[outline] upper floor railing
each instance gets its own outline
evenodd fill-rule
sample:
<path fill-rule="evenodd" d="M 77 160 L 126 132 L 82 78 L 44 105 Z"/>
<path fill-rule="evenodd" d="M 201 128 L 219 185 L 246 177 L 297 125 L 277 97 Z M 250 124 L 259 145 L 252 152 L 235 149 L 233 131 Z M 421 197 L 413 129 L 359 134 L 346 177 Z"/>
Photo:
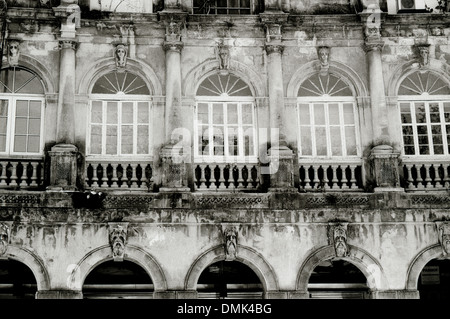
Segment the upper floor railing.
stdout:
<path fill-rule="evenodd" d="M 450 158 L 426 159 L 427 160 L 407 158 L 403 160 L 403 176 L 405 189 L 409 191 L 432 190 L 445 190 L 450 188 Z"/>
<path fill-rule="evenodd" d="M 27 189 L 38 188 L 44 186 L 44 161 L 42 157 L 38 157 L 36 158 L 0 158 L 0 188 L 21 189 Z"/>

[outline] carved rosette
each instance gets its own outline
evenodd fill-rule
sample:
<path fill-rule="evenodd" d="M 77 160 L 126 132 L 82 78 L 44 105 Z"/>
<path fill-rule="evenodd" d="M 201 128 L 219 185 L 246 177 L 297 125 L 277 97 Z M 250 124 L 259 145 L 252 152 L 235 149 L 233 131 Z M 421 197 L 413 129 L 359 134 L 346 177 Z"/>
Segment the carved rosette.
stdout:
<path fill-rule="evenodd" d="M 336 257 L 345 257 L 349 255 L 349 248 L 347 242 L 347 223 L 340 223 L 336 224 L 330 222 L 328 232 L 328 240 L 329 244 L 334 246 Z"/>
<path fill-rule="evenodd" d="M 227 228 L 223 231 L 224 246 L 225 254 L 225 261 L 232 261 L 236 260 L 237 254 L 237 239 L 238 233 L 235 227 L 232 226 Z"/>
<path fill-rule="evenodd" d="M 443 256 L 447 258 L 450 257 L 450 222 L 436 222 L 436 226 L 438 234 L 438 241 L 442 248 Z"/>
<path fill-rule="evenodd" d="M 112 251 L 113 260 L 121 262 L 124 258 L 125 252 L 125 248 L 127 241 L 127 229 L 128 223 L 109 223 L 109 241 Z"/>
<path fill-rule="evenodd" d="M 0 256 L 3 256 L 6 252 L 8 245 L 10 241 L 10 227 L 4 223 L 0 223 Z"/>

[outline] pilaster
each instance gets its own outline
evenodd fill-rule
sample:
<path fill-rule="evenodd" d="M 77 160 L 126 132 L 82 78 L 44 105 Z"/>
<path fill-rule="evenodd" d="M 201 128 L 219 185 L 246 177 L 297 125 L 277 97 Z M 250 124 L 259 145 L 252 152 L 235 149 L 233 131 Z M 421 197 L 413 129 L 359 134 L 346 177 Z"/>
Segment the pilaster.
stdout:
<path fill-rule="evenodd" d="M 374 180 L 376 185 L 375 192 L 390 191 L 404 191 L 404 189 L 400 187 L 399 170 L 399 165 L 398 160 L 400 153 L 394 152 L 393 147 L 386 145 L 380 145 L 373 148 L 369 157 L 369 160 L 371 164 L 371 175 Z"/>

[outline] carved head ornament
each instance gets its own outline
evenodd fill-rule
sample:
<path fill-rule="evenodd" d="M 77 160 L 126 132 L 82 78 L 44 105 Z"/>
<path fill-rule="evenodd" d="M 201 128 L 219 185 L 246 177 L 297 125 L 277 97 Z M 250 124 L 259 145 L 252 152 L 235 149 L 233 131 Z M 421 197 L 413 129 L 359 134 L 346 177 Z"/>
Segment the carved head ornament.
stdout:
<path fill-rule="evenodd" d="M 235 228 L 231 228 L 227 228 L 224 232 L 225 250 L 226 261 L 232 261 L 236 259 L 237 253 L 237 232 Z"/>
<path fill-rule="evenodd" d="M 110 231 L 109 240 L 113 255 L 114 262 L 115 261 L 123 261 L 125 251 L 125 247 L 127 240 L 127 232 L 123 225 L 117 225 Z"/>

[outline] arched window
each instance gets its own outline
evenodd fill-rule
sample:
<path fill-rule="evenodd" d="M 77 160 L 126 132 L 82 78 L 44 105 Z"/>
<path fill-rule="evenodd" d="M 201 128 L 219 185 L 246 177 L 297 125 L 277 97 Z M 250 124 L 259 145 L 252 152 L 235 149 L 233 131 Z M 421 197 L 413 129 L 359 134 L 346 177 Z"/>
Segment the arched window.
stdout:
<path fill-rule="evenodd" d="M 231 74 L 225 75 L 219 74 L 215 74 L 205 79 L 198 88 L 197 97 L 195 123 L 196 134 L 195 145 L 195 158 L 199 161 L 229 161 L 233 162 L 256 161 L 256 142 L 255 138 L 256 118 L 254 103 L 252 92 L 248 84 L 239 78 Z"/>
<path fill-rule="evenodd" d="M 352 89 L 342 77 L 329 73 L 325 75 L 317 73 L 305 80 L 300 86 L 298 94 L 299 142 L 299 153 L 300 157 L 321 157 L 325 158 L 338 157 L 346 158 L 360 156 L 359 148 L 355 98 Z"/>
<path fill-rule="evenodd" d="M 404 155 L 450 155 L 450 90 L 449 83 L 437 74 L 431 71 L 427 70 L 425 71 L 416 71 L 406 77 L 402 82 L 399 88 L 398 97 L 401 115 L 403 140 L 403 147 Z"/>
<path fill-rule="evenodd" d="M 44 88 L 40 79 L 37 74 L 30 70 L 22 67 L 12 67 L 1 70 L 0 75 L 0 154 L 15 155 L 31 155 L 42 154 L 43 150 L 44 104 L 45 106 Z"/>
<path fill-rule="evenodd" d="M 96 82 L 93 87 L 90 98 L 90 110 L 88 138 L 88 155 L 93 156 L 103 156 L 107 157 L 116 156 L 144 156 L 149 154 L 151 150 L 150 145 L 150 91 L 144 80 L 139 76 L 128 71 L 122 72 L 114 71 L 100 77 Z"/>

